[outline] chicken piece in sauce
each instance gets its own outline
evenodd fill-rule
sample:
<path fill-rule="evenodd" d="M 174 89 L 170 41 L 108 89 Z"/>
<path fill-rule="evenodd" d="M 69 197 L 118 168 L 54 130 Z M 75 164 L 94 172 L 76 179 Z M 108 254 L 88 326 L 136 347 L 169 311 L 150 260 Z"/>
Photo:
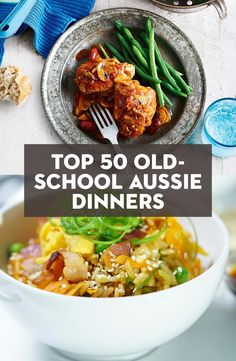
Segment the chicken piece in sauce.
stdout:
<path fill-rule="evenodd" d="M 125 63 L 121 63 L 116 59 L 108 59 L 96 58 L 93 60 L 89 60 L 80 65 L 77 69 L 76 76 L 76 83 L 80 92 L 88 94 L 106 92 L 114 88 L 115 82 L 128 80 L 132 79 L 135 73 L 135 67 L 131 64 Z"/>
<path fill-rule="evenodd" d="M 118 123 L 121 135 L 125 137 L 136 137 L 142 135 L 145 130 L 145 128 L 151 125 L 153 117 L 156 111 L 157 105 L 156 94 L 155 90 L 150 87 L 141 86 L 137 80 L 132 80 L 128 81 L 125 81 L 115 84 L 114 114 L 115 118 Z"/>

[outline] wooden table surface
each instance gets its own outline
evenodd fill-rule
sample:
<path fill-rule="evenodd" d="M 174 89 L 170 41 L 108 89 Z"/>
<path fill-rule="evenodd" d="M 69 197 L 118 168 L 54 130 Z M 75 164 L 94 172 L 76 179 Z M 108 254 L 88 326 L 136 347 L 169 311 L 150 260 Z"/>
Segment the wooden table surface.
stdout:
<path fill-rule="evenodd" d="M 179 14 L 167 12 L 156 7 L 148 0 L 138 0 L 134 1 L 122 0 L 97 0 L 93 12 L 107 8 L 127 6 L 141 8 L 155 12 L 171 20 L 185 32 L 194 43 L 200 54 L 204 65 L 207 81 L 207 95 L 206 106 L 216 99 L 223 97 L 236 97 L 236 73 L 235 69 L 236 59 L 236 11 L 235 0 L 226 0 L 228 11 L 228 18 L 221 22 L 215 10 L 212 5 L 207 9 L 197 13 L 187 14 Z M 52 128 L 44 112 L 40 94 L 40 81 L 44 60 L 35 53 L 33 46 L 33 34 L 30 30 L 20 36 L 9 39 L 6 44 L 6 52 L 3 65 L 19 65 L 31 79 L 33 86 L 33 91 L 28 101 L 20 107 L 7 103 L 0 103 L 0 174 L 23 174 L 23 166 L 24 144 L 56 144 L 62 142 Z M 221 159 L 213 157 L 213 173 L 218 174 L 236 174 L 236 158 Z"/>

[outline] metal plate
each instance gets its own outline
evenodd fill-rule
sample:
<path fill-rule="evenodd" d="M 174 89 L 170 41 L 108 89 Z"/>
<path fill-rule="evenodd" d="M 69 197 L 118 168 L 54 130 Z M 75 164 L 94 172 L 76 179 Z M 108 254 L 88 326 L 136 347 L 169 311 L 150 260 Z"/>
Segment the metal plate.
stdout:
<path fill-rule="evenodd" d="M 199 56 L 194 46 L 185 34 L 172 23 L 163 17 L 147 11 L 129 8 L 116 8 L 97 12 L 76 23 L 61 36 L 54 46 L 46 62 L 42 77 L 42 94 L 44 106 L 49 119 L 58 134 L 64 142 L 70 144 L 74 143 L 79 144 L 98 143 L 98 140 L 83 132 L 76 126 L 76 119 L 73 115 L 73 101 L 75 88 L 74 81 L 76 68 L 78 64 L 75 59 L 76 53 L 83 48 L 87 48 L 95 43 L 103 43 L 108 40 L 116 42 L 113 26 L 114 19 L 121 19 L 125 25 L 138 31 L 143 29 L 146 17 L 150 15 L 158 35 L 160 50 L 169 63 L 185 75 L 188 82 L 193 88 L 193 94 L 186 99 L 169 95 L 174 104 L 172 111 L 172 120 L 168 125 L 164 126 L 153 136 L 145 134 L 140 137 L 128 140 L 120 139 L 121 142 L 141 144 L 145 143 L 172 144 L 182 143 L 191 133 L 195 127 L 201 115 L 204 106 L 206 91 L 206 82 L 203 67 Z"/>

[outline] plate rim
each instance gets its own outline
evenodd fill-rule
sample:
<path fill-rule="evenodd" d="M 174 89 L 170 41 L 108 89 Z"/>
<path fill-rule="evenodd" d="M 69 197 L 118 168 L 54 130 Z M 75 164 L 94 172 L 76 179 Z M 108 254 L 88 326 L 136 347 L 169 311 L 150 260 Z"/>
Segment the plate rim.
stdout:
<path fill-rule="evenodd" d="M 180 140 L 176 143 L 158 143 L 158 138 L 146 144 L 183 144 L 192 134 L 201 120 L 204 111 L 207 92 L 207 83 L 203 63 L 196 47 L 192 41 L 184 31 L 183 31 L 174 23 L 165 17 L 145 9 L 129 7 L 114 7 L 96 11 L 85 17 L 77 21 L 64 32 L 57 40 L 53 46 L 44 64 L 41 77 L 41 96 L 45 113 L 51 125 L 56 133 L 65 144 L 84 144 L 82 143 L 74 143 L 69 135 L 65 134 L 59 126 L 58 128 L 50 108 L 50 103 L 48 99 L 47 83 L 50 66 L 56 53 L 60 48 L 61 45 L 68 36 L 75 30 L 84 25 L 87 21 L 92 20 L 99 15 L 103 15 L 110 12 L 123 12 L 124 10 L 133 12 L 142 13 L 145 15 L 153 17 L 156 19 L 160 18 L 184 38 L 186 42 L 190 45 L 198 61 L 198 65 L 201 75 L 202 94 L 201 95 L 201 105 L 199 110 L 195 117 L 195 122 L 186 134 L 182 135 Z M 101 144 L 101 142 L 95 140 L 86 135 L 83 131 L 78 128 L 83 135 L 84 138 L 88 139 L 87 144 Z"/>

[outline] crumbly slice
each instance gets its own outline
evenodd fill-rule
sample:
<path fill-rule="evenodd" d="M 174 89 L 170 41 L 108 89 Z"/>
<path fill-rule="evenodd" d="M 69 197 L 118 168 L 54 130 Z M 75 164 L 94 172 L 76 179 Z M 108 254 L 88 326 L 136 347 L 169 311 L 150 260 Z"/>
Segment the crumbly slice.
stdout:
<path fill-rule="evenodd" d="M 18 105 L 25 101 L 28 97 L 32 90 L 32 86 L 30 80 L 28 76 L 24 75 L 20 68 L 13 66 L 0 67 L 0 101 L 9 101 L 13 102 Z"/>

